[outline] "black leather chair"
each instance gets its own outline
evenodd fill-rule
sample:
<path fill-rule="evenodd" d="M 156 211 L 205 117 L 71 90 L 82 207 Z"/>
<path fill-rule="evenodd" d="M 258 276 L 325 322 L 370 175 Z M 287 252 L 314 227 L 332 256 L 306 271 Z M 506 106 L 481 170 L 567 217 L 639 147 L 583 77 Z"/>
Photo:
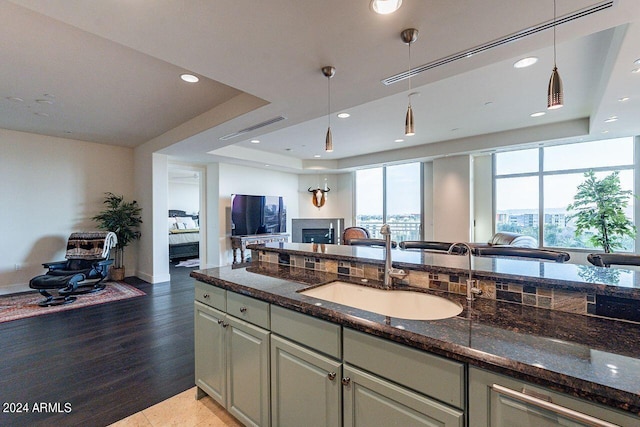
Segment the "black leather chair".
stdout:
<path fill-rule="evenodd" d="M 357 238 L 353 238 L 349 240 L 349 245 L 364 246 L 378 246 L 385 247 L 385 240 L 383 239 Z M 394 241 L 391 241 L 391 247 L 396 248 L 398 244 Z"/>
<path fill-rule="evenodd" d="M 450 249 L 453 243 L 436 241 L 403 241 L 399 243 L 399 248 L 407 250 L 416 249 L 429 251 L 434 252 L 440 252 L 447 253 Z M 466 254 L 467 249 L 462 245 L 456 245 L 451 252 L 455 254 Z"/>
<path fill-rule="evenodd" d="M 46 298 L 38 304 L 44 307 L 49 306 L 67 304 L 77 300 L 73 295 L 99 291 L 105 289 L 105 284 L 101 282 L 107 277 L 109 267 L 113 262 L 109 257 L 109 252 L 117 243 L 116 233 L 99 231 L 96 232 L 86 232 L 72 233 L 68 240 L 65 261 L 45 263 L 42 265 L 49 270 L 46 274 L 34 277 L 29 284 L 30 288 L 37 290 Z M 50 294 L 51 290 L 57 290 L 57 296 Z"/>
<path fill-rule="evenodd" d="M 587 259 L 593 266 L 608 267 L 615 265 L 640 266 L 640 255 L 636 254 L 626 253 L 592 253 L 587 256 Z"/>
<path fill-rule="evenodd" d="M 477 256 L 509 257 L 513 257 L 556 261 L 554 262 L 563 263 L 570 259 L 570 254 L 566 252 L 545 249 L 509 246 L 489 246 L 487 247 L 480 247 L 472 248 L 472 253 Z"/>

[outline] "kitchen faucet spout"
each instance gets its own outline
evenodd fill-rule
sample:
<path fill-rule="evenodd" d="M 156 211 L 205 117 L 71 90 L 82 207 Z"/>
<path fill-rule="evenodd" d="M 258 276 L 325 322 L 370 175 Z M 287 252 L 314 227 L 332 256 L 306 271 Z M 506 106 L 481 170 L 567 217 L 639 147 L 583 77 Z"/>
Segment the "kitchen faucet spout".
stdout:
<path fill-rule="evenodd" d="M 385 240 L 385 256 L 384 279 L 384 288 L 389 290 L 392 286 L 393 282 L 393 278 L 397 278 L 402 279 L 408 275 L 404 270 L 400 269 L 394 269 L 392 266 L 391 241 L 391 230 L 389 224 L 385 224 L 380 228 L 380 233 L 384 236 Z"/>
<path fill-rule="evenodd" d="M 452 244 L 449 248 L 447 252 L 449 255 L 453 254 L 456 247 L 463 246 L 466 250 L 468 257 L 468 277 L 466 281 L 466 297 L 468 301 L 472 301 L 475 299 L 475 295 L 479 295 L 483 293 L 477 286 L 476 288 L 477 281 L 473 279 L 472 260 L 472 249 L 468 243 L 461 242 L 457 242 Z"/>

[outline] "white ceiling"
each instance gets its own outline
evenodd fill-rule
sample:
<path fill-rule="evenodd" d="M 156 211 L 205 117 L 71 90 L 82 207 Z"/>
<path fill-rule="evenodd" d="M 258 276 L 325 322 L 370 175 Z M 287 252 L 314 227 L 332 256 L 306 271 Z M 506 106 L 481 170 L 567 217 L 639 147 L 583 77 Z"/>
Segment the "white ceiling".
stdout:
<path fill-rule="evenodd" d="M 0 2 L 0 44 L 4 58 L 0 73 L 0 127 L 101 143 L 132 146 L 159 139 L 161 151 L 181 161 L 225 161 L 303 173 L 319 169 L 342 170 L 378 162 L 434 157 L 450 153 L 492 149 L 502 145 L 561 139 L 568 140 L 640 135 L 640 73 L 631 73 L 640 54 L 640 3 L 636 0 L 615 0 L 612 7 L 557 27 L 557 65 L 565 87 L 565 107 L 531 119 L 530 113 L 546 110 L 546 89 L 553 64 L 552 29 L 422 73 L 411 79 L 416 126 L 416 136 L 404 137 L 403 130 L 409 84 L 407 80 L 385 87 L 380 80 L 408 69 L 408 49 L 400 39 L 400 31 L 413 26 L 421 33 L 411 49 L 412 68 L 553 20 L 553 1 L 507 0 L 406 0 L 395 15 L 379 16 L 369 10 L 369 0 L 286 1 L 154 1 L 17 0 Z M 327 123 L 327 80 L 319 69 L 328 64 L 337 68 L 331 83 L 331 124 L 335 152 L 323 152 Z M 594 0 L 559 0 L 558 17 L 603 2 Z M 221 137 L 278 116 L 287 119 L 223 142 Z M 515 70 L 514 61 L 530 54 L 541 59 L 531 68 Z M 192 86 L 178 80 L 184 70 L 200 75 L 200 82 Z M 351 113 L 350 119 L 338 119 L 334 114 L 342 110 Z M 620 119 L 612 124 L 603 122 L 613 114 Z"/>

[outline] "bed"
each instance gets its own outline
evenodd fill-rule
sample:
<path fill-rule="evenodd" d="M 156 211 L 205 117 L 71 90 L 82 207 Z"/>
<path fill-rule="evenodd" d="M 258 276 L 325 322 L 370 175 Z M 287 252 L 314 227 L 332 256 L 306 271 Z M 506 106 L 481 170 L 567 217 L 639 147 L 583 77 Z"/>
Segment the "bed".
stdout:
<path fill-rule="evenodd" d="M 169 210 L 168 224 L 169 238 L 169 257 L 170 261 L 178 259 L 195 258 L 199 258 L 199 232 L 198 215 L 190 215 L 182 210 Z"/>

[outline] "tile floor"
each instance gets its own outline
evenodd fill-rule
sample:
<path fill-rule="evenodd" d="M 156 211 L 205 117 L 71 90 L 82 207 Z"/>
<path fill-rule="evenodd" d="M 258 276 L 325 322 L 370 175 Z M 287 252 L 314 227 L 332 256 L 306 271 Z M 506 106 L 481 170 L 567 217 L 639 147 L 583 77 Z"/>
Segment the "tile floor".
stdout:
<path fill-rule="evenodd" d="M 242 427 L 242 425 L 230 415 L 218 404 L 208 396 L 196 401 L 196 388 L 194 387 L 166 400 L 112 424 L 111 427 L 158 427 L 163 426 L 202 427 Z"/>

